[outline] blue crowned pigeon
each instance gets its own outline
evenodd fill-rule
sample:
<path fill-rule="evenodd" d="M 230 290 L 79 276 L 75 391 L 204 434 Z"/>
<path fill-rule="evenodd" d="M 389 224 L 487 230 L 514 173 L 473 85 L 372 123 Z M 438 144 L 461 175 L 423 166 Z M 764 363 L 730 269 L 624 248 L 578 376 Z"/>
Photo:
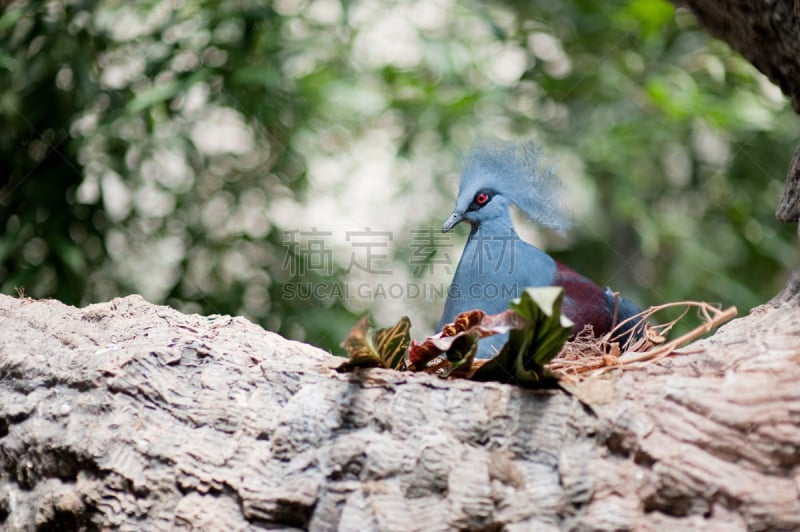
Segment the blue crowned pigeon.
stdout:
<path fill-rule="evenodd" d="M 460 222 L 470 223 L 471 230 L 453 279 L 437 331 L 454 320 L 459 313 L 478 308 L 491 315 L 507 310 L 509 301 L 518 296 L 526 287 L 559 286 L 564 288 L 562 311 L 574 324 L 573 335 L 592 325 L 595 337 L 606 333 L 618 323 L 640 312 L 638 307 L 626 299 L 615 295 L 609 288 L 603 290 L 585 277 L 555 260 L 542 250 L 520 239 L 512 224 L 509 210 L 512 203 L 534 222 L 561 231 L 569 225 L 560 201 L 560 184 L 553 171 L 543 165 L 541 151 L 534 142 L 488 142 L 473 148 L 466 158 L 455 209 L 442 228 L 443 232 L 451 231 Z M 489 358 L 495 355 L 507 341 L 508 334 L 490 336 L 480 341 L 476 358 Z M 624 341 L 640 324 L 632 319 L 620 340 Z"/>

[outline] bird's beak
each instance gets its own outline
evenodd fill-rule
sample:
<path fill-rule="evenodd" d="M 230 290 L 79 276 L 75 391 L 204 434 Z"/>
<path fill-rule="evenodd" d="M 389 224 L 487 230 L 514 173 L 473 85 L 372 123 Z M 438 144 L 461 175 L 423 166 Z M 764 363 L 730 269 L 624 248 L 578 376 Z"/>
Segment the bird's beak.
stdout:
<path fill-rule="evenodd" d="M 451 215 L 446 222 L 442 225 L 442 232 L 445 233 L 451 230 L 459 223 L 464 219 L 463 214 L 455 210 Z"/>

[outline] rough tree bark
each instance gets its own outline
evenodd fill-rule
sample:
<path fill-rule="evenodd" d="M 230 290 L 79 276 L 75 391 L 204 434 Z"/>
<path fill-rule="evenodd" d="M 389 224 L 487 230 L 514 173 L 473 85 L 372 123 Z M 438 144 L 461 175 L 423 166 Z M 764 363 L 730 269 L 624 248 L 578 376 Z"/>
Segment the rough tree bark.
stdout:
<path fill-rule="evenodd" d="M 759 2 L 747 0 L 673 0 L 676 5 L 686 7 L 693 12 L 705 30 L 713 36 L 726 42 L 750 62 L 782 90 L 789 98 L 796 112 L 800 113 L 800 29 L 797 24 L 800 17 L 800 3 L 796 0 L 778 0 Z"/>
<path fill-rule="evenodd" d="M 800 0 L 779 0 L 754 2 L 749 0 L 672 0 L 676 5 L 686 7 L 694 13 L 706 31 L 725 42 L 742 55 L 779 87 L 790 100 L 795 111 L 800 114 Z M 775 214 L 782 223 L 794 223 L 800 221 L 800 146 L 797 147 L 789 169 L 784 191 Z"/>
<path fill-rule="evenodd" d="M 330 369 L 342 360 L 307 345 L 285 340 L 241 318 L 189 316 L 133 296 L 78 309 L 56 302 L 0 297 L 0 526 L 14 530 L 86 528 L 244 530 L 262 527 L 361 530 L 697 529 L 702 526 L 730 529 L 800 529 L 800 310 L 794 297 L 764 306 L 691 347 L 691 352 L 648 368 L 591 380 L 572 395 L 559 391 L 535 392 L 500 384 L 442 379 L 379 369 L 344 375 Z"/>

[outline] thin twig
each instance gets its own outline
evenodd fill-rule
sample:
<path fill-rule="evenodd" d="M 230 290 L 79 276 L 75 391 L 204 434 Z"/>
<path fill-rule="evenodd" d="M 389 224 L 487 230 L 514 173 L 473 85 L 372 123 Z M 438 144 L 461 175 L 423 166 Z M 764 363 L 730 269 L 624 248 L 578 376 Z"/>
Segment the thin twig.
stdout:
<path fill-rule="evenodd" d="M 735 306 L 722 310 L 705 302 L 681 301 L 652 307 L 619 323 L 612 331 L 598 338 L 594 338 L 590 331 L 585 331 L 566 344 L 559 355 L 547 367 L 555 376 L 572 381 L 586 374 L 598 375 L 614 369 L 633 369 L 640 368 L 644 362 L 651 363 L 673 354 L 686 354 L 675 352 L 681 347 L 713 330 L 736 316 L 737 312 Z M 697 309 L 704 322 L 690 331 L 673 340 L 666 342 L 666 336 L 676 324 L 684 318 L 692 307 Z M 621 347 L 617 341 L 629 325 L 640 320 L 645 328 L 639 338 L 631 338 Z M 670 308 L 683 308 L 682 312 L 675 318 L 665 323 L 652 325 L 647 321 L 656 314 Z"/>

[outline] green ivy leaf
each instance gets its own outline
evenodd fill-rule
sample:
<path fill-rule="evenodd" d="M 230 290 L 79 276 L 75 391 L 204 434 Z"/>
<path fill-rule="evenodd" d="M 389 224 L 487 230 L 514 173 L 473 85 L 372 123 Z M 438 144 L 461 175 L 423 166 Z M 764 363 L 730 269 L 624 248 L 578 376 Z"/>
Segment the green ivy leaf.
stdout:
<path fill-rule="evenodd" d="M 571 333 L 575 324 L 560 312 L 563 299 L 563 289 L 559 287 L 541 287 L 539 288 L 527 288 L 520 297 L 510 302 L 510 308 L 533 324 L 533 339 L 531 345 L 533 349 L 530 354 L 534 362 L 540 365 L 548 364 L 559 352 Z"/>
<path fill-rule="evenodd" d="M 558 354 L 571 333 L 574 324 L 560 312 L 564 291 L 559 287 L 542 287 L 525 289 L 520 297 L 510 302 L 510 308 L 527 321 L 523 327 L 510 330 L 508 341 L 499 354 L 480 367 L 472 376 L 473 380 L 484 381 L 494 380 L 504 382 L 511 382 L 528 386 L 540 385 L 547 376 L 543 366 Z"/>

